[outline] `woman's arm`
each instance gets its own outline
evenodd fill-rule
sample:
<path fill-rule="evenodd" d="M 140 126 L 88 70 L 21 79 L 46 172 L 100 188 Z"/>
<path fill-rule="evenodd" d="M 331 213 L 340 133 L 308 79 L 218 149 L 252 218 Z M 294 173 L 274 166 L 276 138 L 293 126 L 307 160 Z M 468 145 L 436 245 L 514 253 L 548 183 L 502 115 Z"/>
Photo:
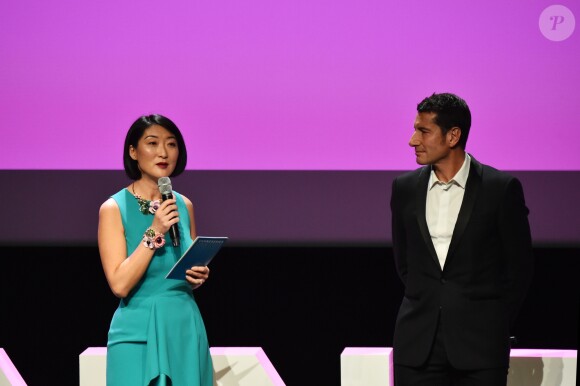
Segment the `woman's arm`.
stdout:
<path fill-rule="evenodd" d="M 194 208 L 192 202 L 186 197 L 182 195 L 182 197 L 185 203 L 188 213 L 190 221 L 190 233 L 192 240 L 195 240 L 196 236 L 197 236 L 196 229 L 194 213 Z"/>
<path fill-rule="evenodd" d="M 208 279 L 209 273 L 209 269 L 206 265 L 205 267 L 193 267 L 186 271 L 186 280 L 189 282 L 193 290 L 199 287 Z M 192 240 L 196 240 L 195 239 L 197 235 L 196 230 L 193 204 L 186 196 L 182 196 L 184 201 L 187 208 L 190 221 L 190 231 Z"/>
<path fill-rule="evenodd" d="M 101 259 L 106 278 L 113 293 L 118 297 L 122 298 L 126 297 L 143 276 L 154 254 L 153 250 L 140 243 L 137 248 L 128 255 L 123 225 L 119 208 L 115 201 L 111 198 L 102 205 L 99 212 L 98 242 Z M 166 233 L 170 226 L 179 221 L 175 200 L 165 200 L 155 214 L 151 227 L 161 233 Z"/>

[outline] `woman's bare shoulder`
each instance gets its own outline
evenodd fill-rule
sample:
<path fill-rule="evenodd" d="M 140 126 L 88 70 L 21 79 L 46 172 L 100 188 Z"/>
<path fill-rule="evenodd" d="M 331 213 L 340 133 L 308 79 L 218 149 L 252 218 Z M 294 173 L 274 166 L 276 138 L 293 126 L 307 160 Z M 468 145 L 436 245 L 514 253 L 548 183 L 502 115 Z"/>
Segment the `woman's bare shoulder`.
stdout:
<path fill-rule="evenodd" d="M 187 197 L 186 196 L 181 194 L 181 196 L 187 208 L 193 209 L 193 204 L 191 200 Z"/>
<path fill-rule="evenodd" d="M 107 199 L 100 207 L 99 213 L 102 214 L 106 214 L 104 215 L 115 213 L 119 213 L 119 207 L 116 201 L 111 197 L 111 198 Z"/>

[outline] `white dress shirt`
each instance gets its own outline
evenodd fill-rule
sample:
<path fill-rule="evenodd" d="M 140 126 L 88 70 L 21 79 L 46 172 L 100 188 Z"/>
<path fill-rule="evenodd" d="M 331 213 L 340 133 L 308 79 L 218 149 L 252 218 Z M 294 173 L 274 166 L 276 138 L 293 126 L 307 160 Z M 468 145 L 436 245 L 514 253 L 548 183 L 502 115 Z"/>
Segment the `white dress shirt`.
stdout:
<path fill-rule="evenodd" d="M 429 181 L 426 204 L 426 219 L 431 238 L 437 254 L 441 269 L 443 269 L 446 259 L 455 226 L 463 199 L 470 168 L 470 163 L 471 157 L 466 153 L 464 162 L 461 168 L 451 180 L 446 183 L 440 181 L 432 169 Z"/>

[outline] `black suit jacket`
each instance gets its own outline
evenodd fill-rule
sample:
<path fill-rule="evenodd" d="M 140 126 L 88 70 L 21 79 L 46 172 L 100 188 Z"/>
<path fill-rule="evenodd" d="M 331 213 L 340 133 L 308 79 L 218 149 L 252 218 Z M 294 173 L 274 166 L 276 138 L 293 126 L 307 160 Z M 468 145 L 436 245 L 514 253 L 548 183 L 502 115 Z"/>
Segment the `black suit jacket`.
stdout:
<path fill-rule="evenodd" d="M 394 339 L 394 360 L 397 365 L 421 366 L 427 359 L 434 337 L 439 316 L 441 317 L 443 336 L 450 364 L 460 369 L 477 369 L 507 366 L 509 362 L 509 338 L 515 317 L 531 281 L 533 262 L 530 231 L 521 183 L 515 178 L 478 162 L 472 157 L 469 174 L 462 203 L 443 270 L 440 266 L 429 232 L 425 216 L 427 188 L 431 167 L 427 166 L 394 179 L 391 198 L 393 245 L 396 268 L 405 288 L 405 294 L 397 318 Z"/>

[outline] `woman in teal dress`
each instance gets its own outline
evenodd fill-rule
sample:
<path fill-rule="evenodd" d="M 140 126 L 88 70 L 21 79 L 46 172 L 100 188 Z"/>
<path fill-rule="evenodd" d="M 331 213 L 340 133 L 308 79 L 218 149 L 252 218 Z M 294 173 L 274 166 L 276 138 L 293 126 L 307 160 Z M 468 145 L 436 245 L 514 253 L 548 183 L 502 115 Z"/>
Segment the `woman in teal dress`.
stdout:
<path fill-rule="evenodd" d="M 193 205 L 185 196 L 173 192 L 174 198 L 162 201 L 157 182 L 160 177 L 177 176 L 185 169 L 187 155 L 184 140 L 179 130 L 171 120 L 160 115 L 141 116 L 129 129 L 124 144 L 124 164 L 126 173 L 133 181 L 130 185 L 112 196 L 101 207 L 99 213 L 98 244 L 103 267 L 110 288 L 120 301 L 109 328 L 107 351 L 107 386 L 171 385 L 176 386 L 213 386 L 213 370 L 205 328 L 192 291 L 202 285 L 209 275 L 208 267 L 191 267 L 182 280 L 164 279 L 167 273 L 196 236 Z M 177 224 L 180 235 L 180 246 L 174 248 L 167 232 L 173 224 Z"/>

